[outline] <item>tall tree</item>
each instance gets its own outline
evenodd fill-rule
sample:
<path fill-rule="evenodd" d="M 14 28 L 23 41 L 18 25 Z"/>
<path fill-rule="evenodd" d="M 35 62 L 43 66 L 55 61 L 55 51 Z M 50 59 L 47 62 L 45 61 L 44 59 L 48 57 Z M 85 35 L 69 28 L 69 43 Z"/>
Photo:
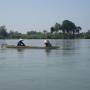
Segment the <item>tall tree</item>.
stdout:
<path fill-rule="evenodd" d="M 53 27 L 52 28 L 51 26 L 50 31 L 52 34 L 55 30 L 55 28 Z"/>
<path fill-rule="evenodd" d="M 7 30 L 5 26 L 0 26 L 0 36 L 5 37 L 7 37 L 8 33 L 7 34 Z"/>
<path fill-rule="evenodd" d="M 55 32 L 56 33 L 60 31 L 61 27 L 62 26 L 58 23 L 57 23 L 52 27 L 50 29 L 51 33 Z"/>
<path fill-rule="evenodd" d="M 61 30 L 61 25 L 58 23 L 56 23 L 54 27 L 55 31 L 55 32 L 59 32 L 60 28 Z"/>
<path fill-rule="evenodd" d="M 77 26 L 76 29 L 76 34 L 77 32 L 79 36 L 80 33 L 80 30 L 83 29 L 79 26 Z"/>
<path fill-rule="evenodd" d="M 73 33 L 74 35 L 76 27 L 74 23 L 68 20 L 64 20 L 62 24 L 62 32 L 65 33 L 65 32 L 69 33 Z"/>

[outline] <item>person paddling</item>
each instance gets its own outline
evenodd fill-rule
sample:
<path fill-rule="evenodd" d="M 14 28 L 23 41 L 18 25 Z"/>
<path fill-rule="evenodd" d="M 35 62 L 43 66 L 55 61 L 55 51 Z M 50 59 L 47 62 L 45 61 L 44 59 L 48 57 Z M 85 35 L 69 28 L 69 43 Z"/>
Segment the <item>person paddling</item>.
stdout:
<path fill-rule="evenodd" d="M 19 41 L 17 45 L 18 46 L 25 46 L 24 42 L 23 44 L 23 39 L 19 39 Z"/>
<path fill-rule="evenodd" d="M 45 39 L 47 40 L 44 40 L 44 43 L 46 47 L 52 47 L 52 46 L 49 40 Z"/>

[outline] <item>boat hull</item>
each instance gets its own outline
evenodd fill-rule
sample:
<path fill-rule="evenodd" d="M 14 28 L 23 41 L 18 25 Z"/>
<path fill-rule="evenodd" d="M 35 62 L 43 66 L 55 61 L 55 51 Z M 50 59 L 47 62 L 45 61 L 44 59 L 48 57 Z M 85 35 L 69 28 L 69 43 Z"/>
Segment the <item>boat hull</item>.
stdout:
<path fill-rule="evenodd" d="M 6 48 L 21 48 L 34 49 L 56 49 L 60 47 L 54 46 L 50 47 L 40 46 L 19 46 L 11 45 L 7 45 Z"/>

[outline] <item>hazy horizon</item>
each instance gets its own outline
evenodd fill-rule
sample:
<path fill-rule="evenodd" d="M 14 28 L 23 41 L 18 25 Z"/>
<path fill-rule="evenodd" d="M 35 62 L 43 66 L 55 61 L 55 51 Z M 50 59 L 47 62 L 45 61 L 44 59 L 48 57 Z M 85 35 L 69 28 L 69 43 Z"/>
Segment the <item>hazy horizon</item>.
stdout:
<path fill-rule="evenodd" d="M 50 27 L 54 25 L 57 22 L 61 24 L 63 20 L 69 20 L 73 22 L 77 25 L 82 27 L 82 31 L 85 32 L 90 29 L 90 17 L 89 19 L 90 13 L 90 9 L 89 11 L 90 5 L 90 0 L 0 0 L 0 12 L 1 10 L 0 19 L 0 25 L 5 25 L 7 29 L 7 31 L 11 30 L 18 31 L 23 33 L 27 33 L 25 32 L 33 30 L 37 31 L 41 31 L 45 30 L 50 31 Z"/>

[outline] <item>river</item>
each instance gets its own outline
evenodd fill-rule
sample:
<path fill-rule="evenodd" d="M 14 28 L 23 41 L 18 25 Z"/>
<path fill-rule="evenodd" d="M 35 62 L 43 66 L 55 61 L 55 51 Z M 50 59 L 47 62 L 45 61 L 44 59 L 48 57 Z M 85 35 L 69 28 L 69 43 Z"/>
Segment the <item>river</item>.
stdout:
<path fill-rule="evenodd" d="M 85 39 L 65 40 L 60 39 L 56 40 L 50 40 L 52 44 L 53 45 L 60 46 L 60 48 L 55 50 L 51 49 L 53 50 L 31 49 L 16 49 L 4 48 L 0 48 L 0 90 L 90 90 L 90 40 Z M 29 39 L 28 40 L 24 40 L 24 43 L 26 43 L 26 45 L 43 46 L 43 40 L 39 40 Z M 4 43 L 16 45 L 18 40 L 14 40 L 10 39 L 12 40 L 0 40 L 0 44 Z"/>

